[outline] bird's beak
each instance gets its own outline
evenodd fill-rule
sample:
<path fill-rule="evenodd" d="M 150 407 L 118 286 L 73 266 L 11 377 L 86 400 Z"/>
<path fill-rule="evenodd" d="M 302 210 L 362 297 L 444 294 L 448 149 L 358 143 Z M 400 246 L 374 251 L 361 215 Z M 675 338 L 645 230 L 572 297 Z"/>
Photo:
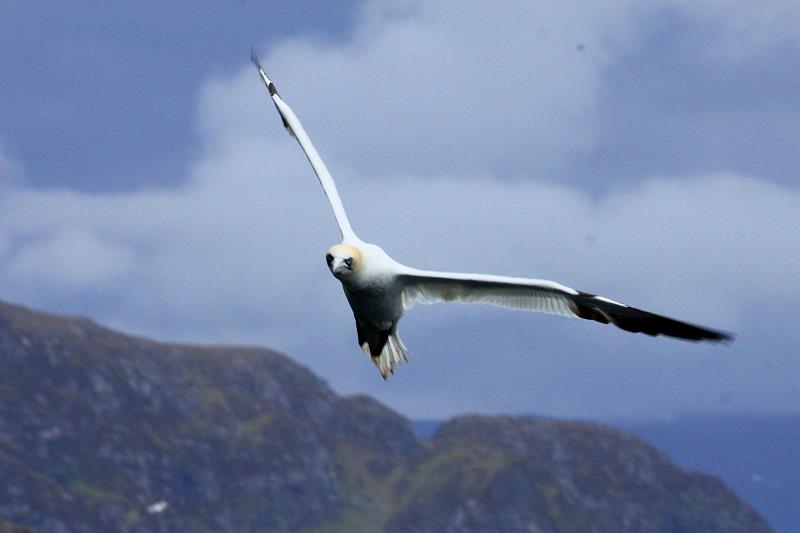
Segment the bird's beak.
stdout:
<path fill-rule="evenodd" d="M 338 257 L 334 257 L 331 263 L 330 267 L 333 274 L 338 274 L 345 271 L 350 270 L 344 259 Z"/>

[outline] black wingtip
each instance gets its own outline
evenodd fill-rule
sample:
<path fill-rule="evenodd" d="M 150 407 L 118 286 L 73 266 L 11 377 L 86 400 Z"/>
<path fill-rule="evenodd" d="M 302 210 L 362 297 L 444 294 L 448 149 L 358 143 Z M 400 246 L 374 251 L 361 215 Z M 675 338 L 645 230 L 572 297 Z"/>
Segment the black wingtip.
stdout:
<path fill-rule="evenodd" d="M 618 303 L 584 292 L 579 292 L 578 296 L 572 300 L 572 310 L 578 317 L 607 324 L 611 323 L 623 330 L 635 333 L 642 333 L 652 336 L 664 335 L 685 340 L 697 342 L 705 341 L 718 343 L 729 344 L 735 340 L 736 335 L 728 332 L 711 329 L 681 321 Z"/>
<path fill-rule="evenodd" d="M 735 341 L 737 336 L 735 333 L 725 332 L 719 331 L 715 331 L 717 336 L 710 340 L 718 341 L 726 345 L 729 345 Z"/>
<path fill-rule="evenodd" d="M 736 339 L 736 335 L 729 332 L 713 329 L 678 321 L 673 319 L 656 315 L 665 320 L 670 322 L 675 330 L 665 331 L 664 334 L 675 337 L 697 342 L 705 341 L 729 345 Z"/>
<path fill-rule="evenodd" d="M 251 60 L 257 68 L 262 79 L 267 87 L 269 92 L 271 96 L 278 94 L 277 90 L 274 84 L 268 76 L 266 72 L 261 64 L 257 54 L 254 47 L 251 47 Z"/>

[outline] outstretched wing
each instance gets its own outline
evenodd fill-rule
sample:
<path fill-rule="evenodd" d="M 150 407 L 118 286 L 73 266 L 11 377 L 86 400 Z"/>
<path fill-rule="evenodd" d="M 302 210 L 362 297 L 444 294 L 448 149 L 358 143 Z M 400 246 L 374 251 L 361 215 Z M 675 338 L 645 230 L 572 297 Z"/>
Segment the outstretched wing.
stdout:
<path fill-rule="evenodd" d="M 652 336 L 664 335 L 696 341 L 733 341 L 733 335 L 690 324 L 628 306 L 603 297 L 579 291 L 551 281 L 486 275 L 422 271 L 412 271 L 398 276 L 403 286 L 402 295 L 404 308 L 410 308 L 416 302 L 426 304 L 444 302 L 477 303 L 513 309 L 539 312 L 592 320 L 607 324 L 611 323 L 627 331 L 645 333 Z"/>
<path fill-rule="evenodd" d="M 291 109 L 282 99 L 278 93 L 275 85 L 267 75 L 260 62 L 254 50 L 251 54 L 251 59 L 257 68 L 262 79 L 273 101 L 287 131 L 297 140 L 315 172 L 322 186 L 332 208 L 344 241 L 358 241 L 351 227 L 334 182 L 325 164 L 316 150 L 298 118 Z"/>

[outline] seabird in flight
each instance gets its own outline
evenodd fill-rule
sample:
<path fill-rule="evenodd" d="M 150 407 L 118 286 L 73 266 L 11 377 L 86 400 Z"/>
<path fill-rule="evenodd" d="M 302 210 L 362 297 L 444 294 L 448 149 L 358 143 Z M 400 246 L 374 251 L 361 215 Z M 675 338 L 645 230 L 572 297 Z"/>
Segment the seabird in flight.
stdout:
<path fill-rule="evenodd" d="M 371 358 L 385 380 L 396 365 L 407 360 L 408 349 L 398 335 L 398 324 L 404 312 L 416 303 L 454 302 L 487 304 L 512 309 L 540 312 L 613 324 L 626 331 L 643 333 L 653 336 L 664 335 L 695 341 L 729 341 L 734 338 L 731 334 L 702 327 L 638 309 L 604 297 L 576 290 L 552 281 L 491 275 L 428 271 L 408 267 L 393 260 L 379 246 L 361 241 L 353 231 L 331 175 L 294 112 L 283 100 L 253 51 L 252 58 L 287 131 L 297 140 L 316 174 L 330 203 L 342 236 L 342 242 L 331 246 L 326 252 L 326 262 L 332 274 L 340 281 L 355 317 L 358 342 L 364 353 Z"/>

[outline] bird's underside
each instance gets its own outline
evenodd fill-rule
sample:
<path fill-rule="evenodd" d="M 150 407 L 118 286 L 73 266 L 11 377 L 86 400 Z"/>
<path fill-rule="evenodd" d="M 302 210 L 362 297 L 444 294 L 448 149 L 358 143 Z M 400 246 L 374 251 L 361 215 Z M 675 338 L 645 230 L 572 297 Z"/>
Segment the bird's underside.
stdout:
<path fill-rule="evenodd" d="M 253 53 L 252 58 L 287 131 L 297 140 L 311 164 L 330 203 L 342 236 L 342 243 L 331 247 L 325 257 L 332 274 L 341 281 L 355 317 L 358 344 L 379 369 L 384 379 L 393 372 L 396 365 L 406 360 L 407 350 L 397 332 L 397 325 L 404 311 L 418 303 L 456 302 L 485 304 L 512 309 L 547 313 L 611 324 L 624 330 L 653 336 L 662 335 L 694 341 L 729 341 L 734 338 L 731 334 L 691 324 L 625 305 L 607 298 L 576 290 L 548 280 L 416 270 L 397 263 L 378 247 L 361 241 L 353 232 L 332 178 L 297 117 L 279 95 L 275 86 Z"/>

